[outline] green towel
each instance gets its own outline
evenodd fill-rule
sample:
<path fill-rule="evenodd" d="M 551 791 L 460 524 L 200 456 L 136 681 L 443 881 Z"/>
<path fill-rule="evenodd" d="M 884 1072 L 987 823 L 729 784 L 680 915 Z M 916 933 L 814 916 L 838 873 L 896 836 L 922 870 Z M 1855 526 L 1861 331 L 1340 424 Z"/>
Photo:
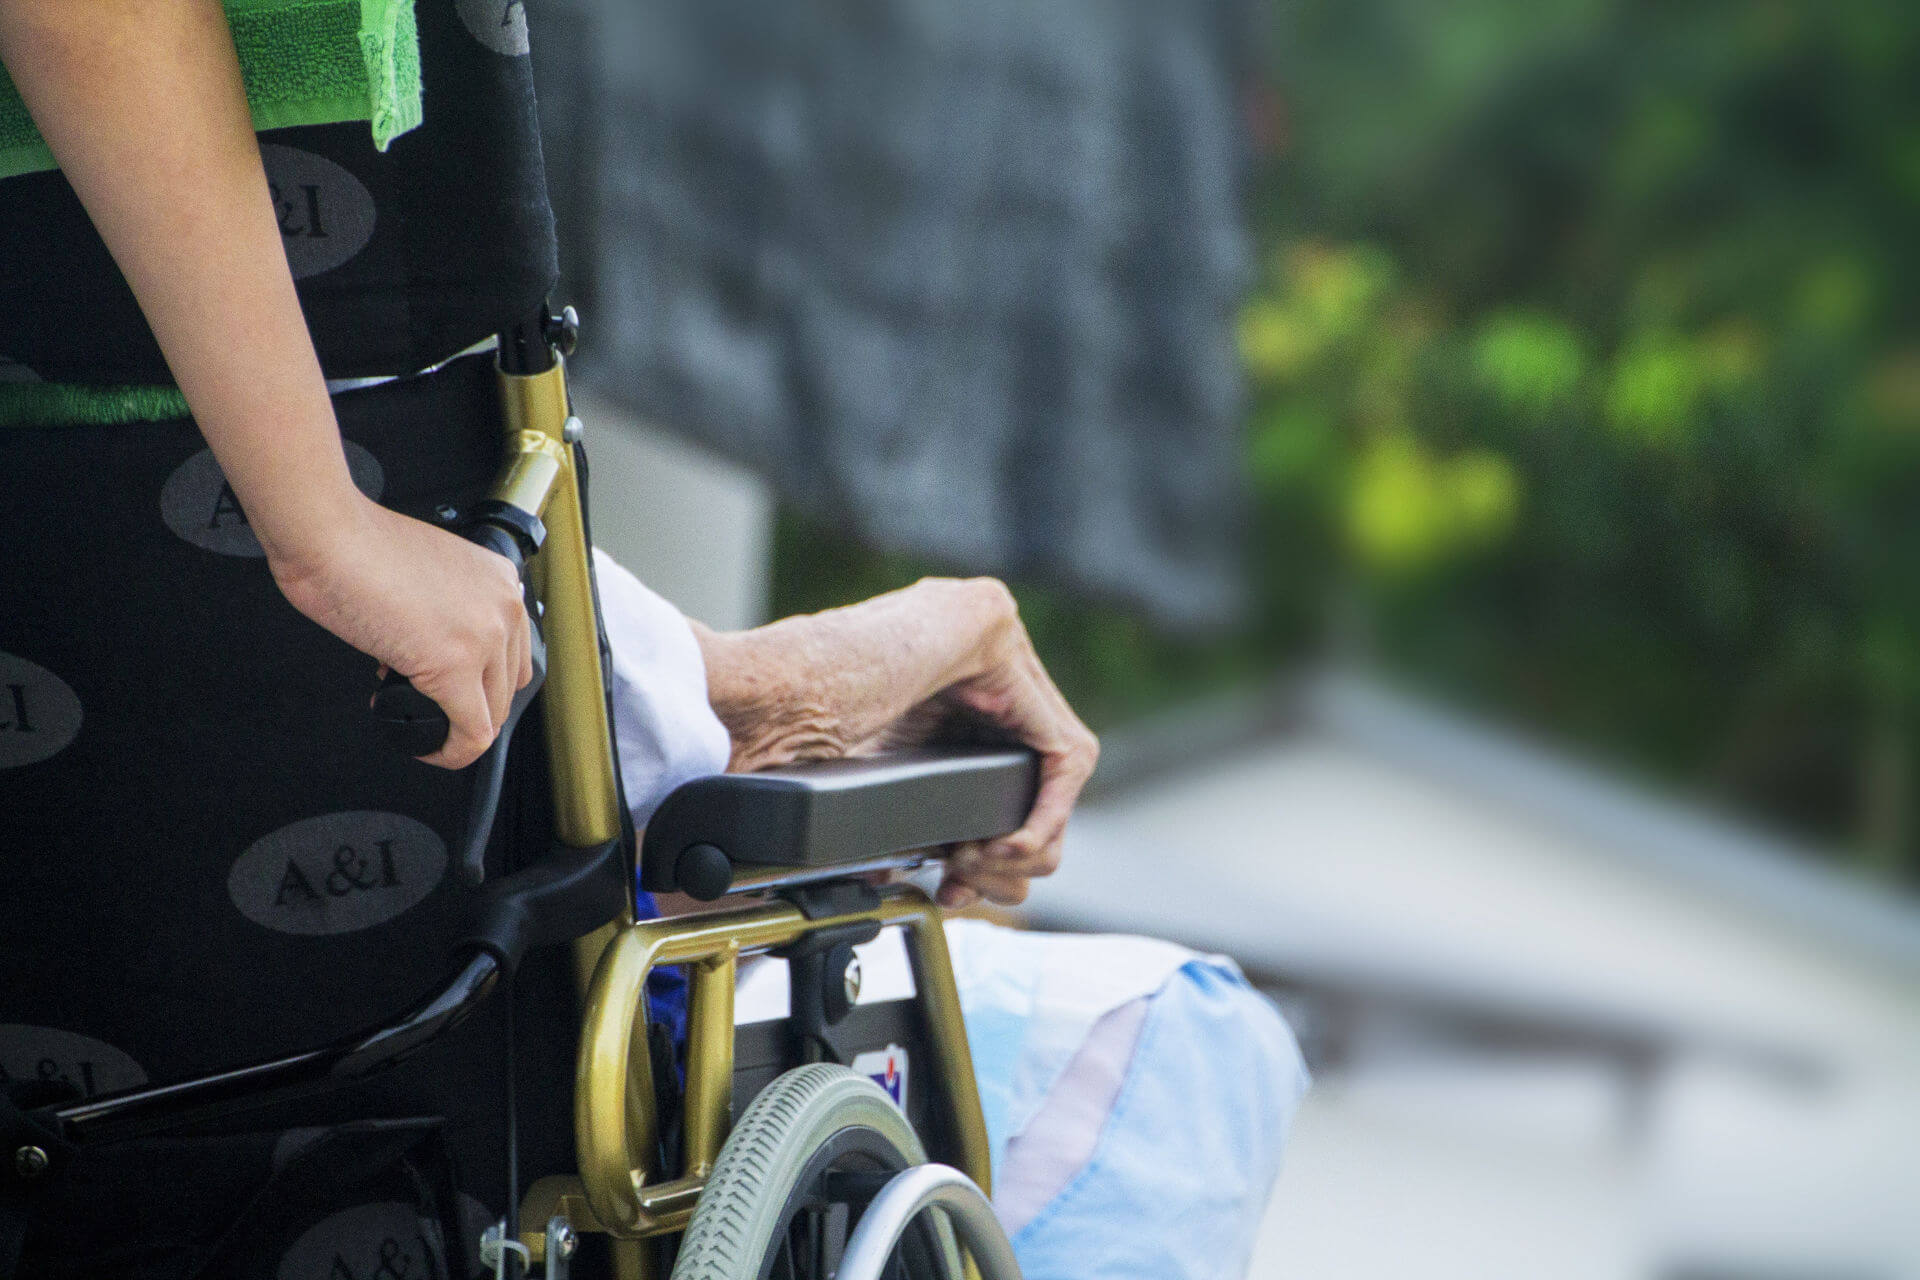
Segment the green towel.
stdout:
<path fill-rule="evenodd" d="M 422 118 L 420 62 L 413 0 L 225 0 L 225 7 L 239 56 L 255 128 L 262 129 L 368 120 L 375 145 L 382 151 L 398 136 L 420 125 Z M 0 178 L 57 167 L 11 82 L 0 71 Z"/>

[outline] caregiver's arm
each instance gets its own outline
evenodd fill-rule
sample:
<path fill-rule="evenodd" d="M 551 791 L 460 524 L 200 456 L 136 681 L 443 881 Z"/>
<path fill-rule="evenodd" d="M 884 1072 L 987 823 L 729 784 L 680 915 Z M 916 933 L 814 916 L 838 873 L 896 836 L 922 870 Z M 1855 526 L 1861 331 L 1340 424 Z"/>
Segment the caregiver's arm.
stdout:
<path fill-rule="evenodd" d="M 358 493 L 349 476 L 333 411 L 291 279 L 247 107 L 235 49 L 218 0 L 0 0 L 0 58 L 139 302 L 173 374 L 264 548 L 275 580 L 294 606 L 343 640 L 406 675 L 447 711 L 453 732 L 431 762 L 459 767 L 483 751 L 530 671 L 528 638 L 514 574 L 505 561 L 444 531 L 386 510 Z"/>
<path fill-rule="evenodd" d="M 853 606 L 789 619 L 749 631 L 723 634 L 696 627 L 706 664 L 710 702 L 733 738 L 732 769 L 751 770 L 793 761 L 839 757 L 880 742 L 915 737 L 925 721 L 956 712 L 988 724 L 1041 753 L 1042 782 L 1033 810 L 1019 832 L 958 853 L 952 867 L 956 880 L 1003 903 L 1024 899 L 1027 880 L 1057 868 L 1066 821 L 1098 758 L 1098 741 L 1068 706 L 1034 652 L 1008 589 L 992 579 L 929 579 Z M 966 899 L 957 883 L 941 893 L 948 906 Z"/>

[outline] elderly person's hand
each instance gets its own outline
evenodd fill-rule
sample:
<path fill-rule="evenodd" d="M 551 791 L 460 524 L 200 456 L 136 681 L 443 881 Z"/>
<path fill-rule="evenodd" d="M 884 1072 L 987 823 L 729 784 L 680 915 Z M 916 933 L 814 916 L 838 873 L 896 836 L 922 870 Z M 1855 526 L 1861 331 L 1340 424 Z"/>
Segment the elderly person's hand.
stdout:
<path fill-rule="evenodd" d="M 720 633 L 699 629 L 712 705 L 734 740 L 730 768 L 744 772 L 798 761 L 827 759 L 925 740 L 955 720 L 1032 747 L 1041 757 L 1041 786 L 1024 825 L 1005 837 L 952 850 L 938 900 L 949 908 L 968 905 L 982 896 L 1009 906 L 1025 900 L 1029 880 L 1057 869 L 1067 819 L 1098 758 L 1098 741 L 1071 709 L 1039 662 L 1007 587 L 992 579 L 926 579 L 912 586 L 845 608 L 785 620 L 746 632 Z"/>

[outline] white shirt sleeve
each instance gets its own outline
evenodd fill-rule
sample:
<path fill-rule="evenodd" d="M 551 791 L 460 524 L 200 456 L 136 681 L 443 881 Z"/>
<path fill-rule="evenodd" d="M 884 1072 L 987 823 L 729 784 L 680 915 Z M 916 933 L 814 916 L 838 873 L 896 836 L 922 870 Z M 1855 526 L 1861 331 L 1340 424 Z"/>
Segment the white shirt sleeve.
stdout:
<path fill-rule="evenodd" d="M 724 772 L 730 757 L 730 736 L 709 705 L 703 656 L 687 619 L 672 605 L 638 581 L 632 574 L 596 547 L 595 569 L 603 621 L 612 658 L 614 731 L 625 793 L 636 827 L 641 827 L 674 788 L 694 778 Z"/>

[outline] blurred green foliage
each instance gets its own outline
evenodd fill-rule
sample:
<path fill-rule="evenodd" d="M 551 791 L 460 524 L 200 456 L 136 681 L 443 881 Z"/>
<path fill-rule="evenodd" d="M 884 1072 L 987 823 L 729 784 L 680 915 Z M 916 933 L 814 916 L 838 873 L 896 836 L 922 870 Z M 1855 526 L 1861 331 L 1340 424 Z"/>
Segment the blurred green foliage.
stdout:
<path fill-rule="evenodd" d="M 1239 331 L 1249 379 L 1248 460 L 1256 501 L 1250 552 L 1251 617 L 1241 634 L 1195 640 L 1163 637 L 1124 615 L 1026 590 L 1028 615 L 1068 689 L 1106 721 L 1327 650 L 1375 662 L 1426 688 L 1807 831 L 1884 874 L 1913 878 L 1920 863 L 1920 53 L 1920 6 L 1888 0 L 1698 2 L 1680 0 L 1283 0 L 1272 10 L 1271 96 L 1259 134 L 1280 139 L 1256 186 L 1252 211 L 1264 258 Z M 782 607 L 812 607 L 900 581 L 920 567 L 869 556 L 789 522 L 776 577 Z"/>

